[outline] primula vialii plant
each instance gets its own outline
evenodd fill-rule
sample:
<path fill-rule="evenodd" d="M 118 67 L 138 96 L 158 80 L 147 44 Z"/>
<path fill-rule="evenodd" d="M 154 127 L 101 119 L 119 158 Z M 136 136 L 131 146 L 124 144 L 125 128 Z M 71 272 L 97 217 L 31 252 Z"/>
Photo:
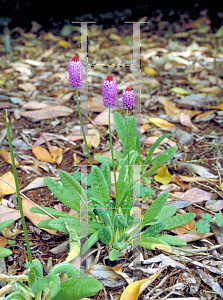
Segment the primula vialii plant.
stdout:
<path fill-rule="evenodd" d="M 117 134 L 123 146 L 122 153 L 112 148 L 111 122 L 111 108 L 115 108 L 117 100 L 117 82 L 110 74 L 102 83 L 102 92 L 104 105 L 109 109 L 109 129 L 111 153 L 111 158 L 100 155 L 93 156 L 101 163 L 100 168 L 92 165 L 89 152 L 84 133 L 83 134 L 91 166 L 91 170 L 88 180 L 88 190 L 84 190 L 79 182 L 81 175 L 76 171 L 71 175 L 64 171 L 59 172 L 62 185 L 50 178 L 44 179 L 46 185 L 62 203 L 80 214 L 80 209 L 85 211 L 88 204 L 88 215 L 82 216 L 81 227 L 88 238 L 81 250 L 82 255 L 98 241 L 106 245 L 109 252 L 109 258 L 113 260 L 117 259 L 123 249 L 131 248 L 132 243 L 151 249 L 157 248 L 170 250 L 172 245 L 186 245 L 185 241 L 167 233 L 166 231 L 185 224 L 192 220 L 196 215 L 192 213 L 188 213 L 175 215 L 177 208 L 172 205 L 165 205 L 169 194 L 163 193 L 153 201 L 141 220 L 133 212 L 133 206 L 142 193 L 147 200 L 156 192 L 150 188 L 151 181 L 150 177 L 158 172 L 158 168 L 172 158 L 177 150 L 177 146 L 169 148 L 157 156 L 153 155 L 154 150 L 164 138 L 173 134 L 166 134 L 159 138 L 150 149 L 145 159 L 141 155 L 141 146 L 135 118 L 128 115 L 129 111 L 133 108 L 135 98 L 133 90 L 128 86 L 122 93 L 123 107 L 126 111 L 126 118 L 114 111 L 114 122 Z M 80 220 L 61 212 L 45 207 L 45 210 L 57 219 L 41 221 L 38 225 L 43 228 L 54 229 L 68 234 L 66 223 L 80 236 Z M 71 87 L 76 90 L 76 96 L 82 131 L 83 127 L 79 107 L 77 90 L 81 88 L 82 72 L 82 65 L 80 60 L 75 56 L 69 63 L 68 69 Z M 115 195 L 111 195 L 111 167 L 114 171 L 115 189 Z M 31 212 L 43 213 L 39 208 L 32 208 Z M 116 180 L 117 170 L 120 174 Z"/>

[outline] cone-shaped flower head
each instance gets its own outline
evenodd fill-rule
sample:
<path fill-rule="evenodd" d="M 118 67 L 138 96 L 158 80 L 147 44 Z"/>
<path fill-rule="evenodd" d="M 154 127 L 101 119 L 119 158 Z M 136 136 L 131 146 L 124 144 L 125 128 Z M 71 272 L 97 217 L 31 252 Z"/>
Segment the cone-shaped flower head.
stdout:
<path fill-rule="evenodd" d="M 81 89 L 82 84 L 83 72 L 83 68 L 81 60 L 78 59 L 77 56 L 74 56 L 69 62 L 68 70 L 69 76 L 69 82 L 72 88 L 75 89 Z"/>
<path fill-rule="evenodd" d="M 135 97 L 134 96 L 134 91 L 130 89 L 132 88 L 127 87 L 124 91 L 123 89 L 122 95 L 123 109 L 132 109 L 134 104 Z"/>
<path fill-rule="evenodd" d="M 116 106 L 117 96 L 117 85 L 116 80 L 112 78 L 113 77 L 109 75 L 108 77 L 107 75 L 107 79 L 103 80 L 103 89 L 102 87 L 103 101 L 104 105 L 108 108 L 109 107 L 114 107 Z"/>

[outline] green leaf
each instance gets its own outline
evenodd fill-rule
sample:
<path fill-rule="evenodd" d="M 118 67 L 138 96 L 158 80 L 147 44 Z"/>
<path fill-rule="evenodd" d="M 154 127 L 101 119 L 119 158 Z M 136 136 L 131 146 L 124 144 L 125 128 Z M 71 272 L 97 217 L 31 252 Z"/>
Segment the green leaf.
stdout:
<path fill-rule="evenodd" d="M 154 151 L 157 147 L 162 141 L 163 140 L 167 137 L 170 136 L 175 136 L 175 134 L 174 134 L 169 133 L 165 134 L 158 138 L 155 143 L 151 146 L 149 153 L 147 155 L 145 160 L 143 164 L 146 165 L 150 164 L 150 160 Z"/>
<path fill-rule="evenodd" d="M 94 197 L 90 197 L 90 199 L 89 200 L 93 202 L 91 203 L 90 201 L 88 208 L 89 209 L 90 208 L 94 209 L 95 205 L 97 204 L 101 206 L 102 207 L 104 207 L 104 203 L 101 201 L 102 200 Z"/>
<path fill-rule="evenodd" d="M 12 293 L 5 298 L 3 299 L 8 300 L 27 300 L 27 297 L 21 292 L 14 292 Z"/>
<path fill-rule="evenodd" d="M 77 211 L 80 207 L 80 201 L 82 202 L 81 204 L 83 207 L 83 204 L 87 205 L 87 194 L 85 190 L 81 186 L 75 179 L 73 176 L 66 172 L 62 170 L 61 172 L 60 170 L 60 178 L 62 182 L 63 185 L 70 196 L 71 201 L 75 203 L 76 207 L 75 211 L 76 209 Z"/>
<path fill-rule="evenodd" d="M 170 245 L 179 246 L 184 246 L 188 244 L 184 241 L 184 240 L 174 236 L 166 234 L 158 234 L 156 237 L 162 240 L 168 244 Z"/>
<path fill-rule="evenodd" d="M 154 201 L 146 212 L 143 218 L 142 223 L 142 227 L 144 226 L 155 219 L 160 212 L 163 207 L 165 204 L 168 198 L 169 194 L 167 193 L 163 193 Z"/>
<path fill-rule="evenodd" d="M 156 224 L 147 228 L 146 230 L 142 232 L 141 237 L 153 237 L 160 233 L 162 231 L 166 224 L 164 223 L 158 223 L 160 224 Z"/>
<path fill-rule="evenodd" d="M 157 247 L 157 249 L 161 249 L 164 247 L 161 245 L 167 246 L 163 248 L 170 250 L 171 250 L 171 247 L 164 241 L 158 238 L 154 237 L 146 237 L 141 239 L 141 246 L 147 249 L 155 250 Z"/>
<path fill-rule="evenodd" d="M 11 219 L 4 221 L 1 223 L 0 224 L 0 231 L 1 231 L 5 228 L 11 225 L 15 220 L 14 219 Z"/>
<path fill-rule="evenodd" d="M 52 208 L 46 207 L 42 207 L 45 211 L 49 213 L 53 216 L 58 217 L 68 217 L 72 218 L 74 217 L 70 216 L 66 213 L 56 210 Z M 45 212 L 43 212 L 40 208 L 36 207 L 32 207 L 29 211 L 35 213 L 45 214 Z"/>
<path fill-rule="evenodd" d="M 200 219 L 195 225 L 197 229 L 197 231 L 201 234 L 207 233 L 210 232 L 210 224 L 204 220 Z"/>
<path fill-rule="evenodd" d="M 122 143 L 123 145 L 126 139 L 127 129 L 127 127 L 125 121 L 123 117 L 120 113 L 116 112 L 114 112 L 114 116 L 113 114 L 115 128 L 117 132 L 118 136 L 120 139 Z"/>
<path fill-rule="evenodd" d="M 103 286 L 97 279 L 93 278 L 69 278 L 69 279 L 62 282 L 61 281 L 61 286 L 59 291 L 55 297 L 51 298 L 53 300 L 62 300 L 60 299 L 69 300 L 76 300 L 81 299 L 85 297 L 89 297 L 94 295 L 100 291 L 103 287 Z"/>
<path fill-rule="evenodd" d="M 108 200 L 109 200 L 109 191 L 107 183 L 104 176 L 102 172 L 98 167 L 94 166 L 93 165 L 91 172 L 91 189 L 93 197 L 100 199 L 105 205 Z"/>
<path fill-rule="evenodd" d="M 169 159 L 173 157 L 174 153 L 177 151 L 178 147 L 176 146 L 169 148 L 162 153 L 157 156 L 150 161 L 150 164 L 154 163 L 150 169 L 146 172 L 145 176 L 149 177 L 153 175 L 154 175 L 154 171 L 157 170 L 156 172 L 158 171 L 157 169 L 162 165 L 166 163 Z"/>
<path fill-rule="evenodd" d="M 100 169 L 103 174 L 108 186 L 109 192 L 110 195 L 111 187 L 111 176 L 109 164 L 107 162 L 103 162 L 101 165 Z"/>
<path fill-rule="evenodd" d="M 93 234 L 86 240 L 81 249 L 81 255 L 84 255 L 87 251 L 88 250 L 97 242 L 99 238 L 98 237 L 98 231 L 97 231 Z"/>
<path fill-rule="evenodd" d="M 113 244 L 113 247 L 118 249 L 121 250 L 125 249 L 126 248 L 127 250 L 128 244 L 127 242 L 117 242 Z"/>
<path fill-rule="evenodd" d="M 126 228 L 127 226 L 128 228 L 128 224 L 125 217 L 124 216 L 120 214 L 116 214 L 113 221 L 114 231 L 115 232 L 120 228 L 119 224 L 120 224 Z"/>
<path fill-rule="evenodd" d="M 186 213 L 178 215 L 177 215 L 165 220 L 166 225 L 164 229 L 164 230 L 168 230 L 184 225 L 193 220 L 196 216 L 196 214 L 194 213 Z"/>
<path fill-rule="evenodd" d="M 140 193 L 141 197 L 152 197 L 150 196 L 155 195 L 155 190 L 154 190 L 149 186 L 143 186 L 140 182 L 141 188 Z"/>
<path fill-rule="evenodd" d="M 98 232 L 98 236 L 102 243 L 106 244 L 107 246 L 110 243 L 111 239 L 111 232 L 109 228 L 105 226 L 104 226 L 100 228 Z"/>
<path fill-rule="evenodd" d="M 39 227 L 50 229 L 54 229 L 64 233 L 68 234 L 68 232 L 64 224 L 64 220 L 69 226 L 74 228 L 78 235 L 80 235 L 80 219 L 73 218 L 67 217 L 69 218 L 61 218 L 50 220 L 46 220 L 42 221 L 39 223 L 38 224 Z M 87 222 L 81 221 L 81 225 L 84 230 L 86 232 L 88 227 L 88 234 L 96 232 L 95 231 L 90 224 L 85 223 Z"/>
<path fill-rule="evenodd" d="M 116 199 L 116 206 L 119 207 L 120 207 L 120 205 L 122 201 L 126 195 L 132 187 L 133 186 L 133 182 L 131 180 L 129 183 L 125 182 L 123 183 L 122 188 L 123 189 L 119 190 L 119 193 Z M 131 208 L 133 204 L 134 203 L 131 203 Z"/>
<path fill-rule="evenodd" d="M 218 226 L 222 226 L 223 224 L 223 217 L 221 213 L 219 211 L 219 213 L 215 215 L 215 222 L 216 222 Z"/>
<path fill-rule="evenodd" d="M 115 149 L 113 149 L 113 153 L 115 158 L 116 158 L 117 161 L 119 161 L 119 159 L 124 159 L 124 155 L 120 152 Z"/>
<path fill-rule="evenodd" d="M 103 225 L 103 224 L 97 221 L 98 222 L 92 222 L 91 224 L 93 227 L 94 228 L 97 230 L 99 230 Z"/>
<path fill-rule="evenodd" d="M 124 233 L 118 240 L 118 242 L 122 242 L 123 241 L 128 237 L 128 233 Z"/>
<path fill-rule="evenodd" d="M 0 257 L 6 257 L 12 254 L 12 251 L 11 250 L 6 248 L 0 247 Z"/>
<path fill-rule="evenodd" d="M 109 225 L 110 227 L 111 225 L 111 221 L 109 216 L 105 210 L 105 209 L 101 207 L 100 208 L 97 204 L 95 210 L 96 212 L 103 221 L 104 223 Z"/>
<path fill-rule="evenodd" d="M 133 150 L 136 150 L 136 145 L 136 141 L 138 133 L 137 130 L 137 126 L 135 118 L 129 117 L 128 128 L 128 143 L 127 140 L 127 131 L 126 134 L 126 139 L 123 144 L 123 152 L 124 156 L 125 156 Z M 127 118 L 125 121 L 126 125 L 126 129 L 127 127 Z M 137 153 L 138 155 L 138 152 L 136 151 Z"/>
<path fill-rule="evenodd" d="M 136 149 L 135 150 L 139 153 L 137 154 L 141 155 L 141 146 L 140 137 L 141 136 L 137 135 L 136 142 Z"/>
<path fill-rule="evenodd" d="M 62 273 L 66 274 L 68 278 L 75 277 L 79 277 L 82 272 L 79 270 L 73 265 L 72 264 L 63 262 L 55 265 L 50 269 L 49 274 L 58 274 Z"/>
<path fill-rule="evenodd" d="M 69 234 L 69 238 L 70 250 L 67 257 L 65 261 L 67 263 L 71 261 L 77 257 L 79 255 L 80 251 L 80 241 L 76 232 L 74 228 L 70 227 L 65 221 L 64 224 Z"/>
<path fill-rule="evenodd" d="M 120 251 L 116 249 L 113 249 L 109 251 L 109 259 L 112 261 L 114 261 L 118 259 L 120 252 Z"/>
<path fill-rule="evenodd" d="M 66 188 L 51 178 L 45 176 L 44 181 L 46 185 L 51 191 L 63 204 L 72 209 L 76 210 L 80 209 L 80 195 L 79 195 L 78 199 L 79 202 L 75 201 L 77 202 L 74 201 L 74 197 L 70 195 L 68 191 L 65 189 Z"/>
<path fill-rule="evenodd" d="M 34 259 L 34 262 L 32 263 L 27 263 L 25 264 L 25 268 L 33 268 L 35 271 L 38 278 L 42 278 L 43 276 L 43 270 L 42 265 L 39 259 Z"/>
<path fill-rule="evenodd" d="M 106 157 L 108 156 L 100 155 L 94 155 L 94 158 L 101 163 L 106 162 L 108 163 L 110 167 L 113 167 L 113 163 L 112 158 Z M 117 168 L 119 164 L 118 163 L 117 161 L 114 161 L 115 168 Z"/>
<path fill-rule="evenodd" d="M 202 213 L 202 219 L 207 220 L 207 222 L 212 222 L 213 220 L 211 215 L 209 214 L 204 213 L 203 215 Z"/>
<path fill-rule="evenodd" d="M 165 223 L 165 220 L 171 217 L 175 214 L 177 210 L 176 206 L 172 205 L 171 205 L 167 204 L 169 205 L 164 205 L 160 212 L 157 216 L 155 220 L 151 222 L 148 223 L 148 225 L 156 224 L 159 223 L 163 223 L 161 222 Z"/>
<path fill-rule="evenodd" d="M 80 181 L 81 181 L 81 175 L 79 171 L 75 171 L 72 175 L 75 179 L 75 180 Z"/>
<path fill-rule="evenodd" d="M 55 297 L 58 292 L 60 288 L 60 277 L 54 274 L 49 274 L 51 275 L 48 275 L 43 278 L 38 279 L 36 282 L 34 282 L 31 289 L 33 293 L 40 293 L 48 289 L 50 290 L 50 298 Z"/>

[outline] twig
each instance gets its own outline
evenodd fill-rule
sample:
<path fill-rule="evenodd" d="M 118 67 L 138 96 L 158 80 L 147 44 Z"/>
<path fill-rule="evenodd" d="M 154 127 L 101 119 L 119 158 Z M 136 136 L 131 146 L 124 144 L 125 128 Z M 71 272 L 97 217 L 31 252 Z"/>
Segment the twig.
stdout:
<path fill-rule="evenodd" d="M 215 189 L 211 187 L 204 184 L 199 183 L 201 182 L 196 182 L 199 184 L 205 187 L 207 187 L 211 189 L 211 190 L 215 192 L 222 198 L 223 198 L 223 195 L 220 193 Z M 212 183 L 210 181 L 207 182 Z"/>

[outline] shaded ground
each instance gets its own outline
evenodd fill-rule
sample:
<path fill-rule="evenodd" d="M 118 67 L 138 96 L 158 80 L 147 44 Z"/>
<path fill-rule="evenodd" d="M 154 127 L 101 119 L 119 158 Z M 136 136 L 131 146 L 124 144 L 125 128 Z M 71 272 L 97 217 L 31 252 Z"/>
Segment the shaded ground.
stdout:
<path fill-rule="evenodd" d="M 149 137 L 156 137 L 165 132 L 178 132 L 177 136 L 169 140 L 178 145 L 178 152 L 170 162 L 166 164 L 175 184 L 170 191 L 173 196 L 171 200 L 179 200 L 183 193 L 195 187 L 213 195 L 212 200 L 222 200 L 221 180 L 222 172 L 222 115 L 223 78 L 223 52 L 222 34 L 216 38 L 211 31 L 209 19 L 205 15 L 195 23 L 191 22 L 189 16 L 181 16 L 180 20 L 172 24 L 161 20 L 163 15 L 158 12 L 156 17 L 150 19 L 150 24 L 142 27 L 141 39 L 142 43 L 141 56 L 142 81 L 141 116 L 158 117 L 175 125 L 171 128 L 166 123 L 146 122 L 139 130 L 142 143 L 142 153 L 145 157 L 153 141 L 144 141 Z M 17 170 L 20 188 L 24 188 L 36 178 L 45 176 L 58 177 L 59 171 L 64 170 L 71 173 L 78 169 L 74 164 L 89 164 L 82 141 L 70 138 L 71 133 L 78 129 L 79 124 L 77 108 L 73 92 L 69 85 L 67 69 L 69 60 L 80 52 L 80 36 L 78 30 L 63 36 L 58 32 L 49 33 L 37 28 L 35 23 L 30 33 L 26 33 L 19 27 L 12 32 L 11 47 L 14 55 L 6 54 L 3 41 L 0 42 L 1 70 L 0 104 L 1 150 L 8 150 L 8 143 L 5 137 L 5 108 L 8 109 L 15 155 L 19 162 Z M 208 258 L 204 255 L 189 255 L 188 263 L 183 256 L 185 270 L 177 266 L 165 267 L 161 274 L 138 299 L 165 299 L 171 297 L 199 297 L 197 299 L 221 299 L 221 296 L 203 291 L 221 291 L 209 281 L 213 279 L 222 287 L 223 255 L 221 247 L 210 252 Z M 132 56 L 132 28 L 127 25 L 105 29 L 95 25 L 89 28 L 89 64 L 101 61 L 106 64 L 118 64 L 131 62 Z M 109 150 L 109 139 L 106 122 L 99 125 L 95 119 L 103 109 L 101 90 L 102 80 L 108 75 L 106 69 L 97 65 L 88 78 L 90 107 L 89 119 L 84 118 L 86 124 L 93 124 L 100 134 L 100 144 L 91 151 L 92 156 Z M 53 237 L 43 231 L 39 232 L 31 222 L 27 220 L 31 248 L 35 257 L 39 258 L 44 263 L 46 275 L 51 266 L 64 260 L 68 252 L 54 255 L 48 251 L 66 240 L 66 236 Z M 61 147 L 63 151 L 62 163 L 45 163 L 41 165 L 32 152 L 32 146 L 39 142 L 40 135 L 50 133 L 66 137 L 66 142 L 57 136 L 50 142 L 51 146 Z M 5 259 L 7 272 L 22 272 L 27 259 L 23 234 L 18 234 L 15 239 L 16 243 L 12 248 L 13 255 Z M 52 117 L 49 112 L 48 118 L 41 120 L 26 117 L 24 112 L 35 110 L 38 103 L 53 106 L 60 105 L 74 111 L 67 116 Z M 197 247 L 208 253 L 208 248 L 222 244 L 222 228 L 210 229 L 213 235 L 202 236 L 189 242 L 191 251 Z M 25 195 L 39 205 L 53 207 L 60 203 L 45 186 L 25 191 Z M 111 74 L 118 82 L 118 99 L 120 99 L 122 90 L 131 85 L 132 77 L 130 69 L 115 68 Z M 193 205 L 182 208 L 186 211 L 196 211 L 198 221 L 203 211 L 222 212 L 223 207 L 222 202 L 212 211 L 215 202 L 206 204 L 207 199 L 199 199 L 199 208 Z M 90 299 L 118 299 L 124 288 L 107 288 L 96 295 Z M 179 163 L 186 163 L 190 162 L 203 167 L 215 177 L 204 179 L 205 176 L 195 172 L 185 165 Z M 0 156 L 0 176 L 13 169 L 4 158 Z M 144 260 L 161 255 L 161 251 L 143 250 Z M 123 269 L 132 279 L 132 271 L 128 267 L 131 260 L 130 252 Z M 152 178 L 152 186 L 157 193 L 166 188 Z M 149 277 L 152 273 L 140 271 L 134 279 L 138 280 Z M 97 263 L 103 263 L 108 252 L 103 248 Z M 16 197 L 6 195 L 3 199 L 10 200 L 18 210 Z M 196 279 L 196 284 L 185 280 L 188 274 Z M 151 270 L 161 267 L 160 260 L 151 266 Z M 209 260 L 203 267 L 193 263 L 205 260 Z M 117 110 L 124 115 L 120 101 L 118 101 Z M 164 150 L 171 145 L 167 141 L 159 150 Z M 113 143 L 118 141 L 115 130 Z M 194 284 L 199 287 L 195 291 L 191 288 Z M 205 266 L 216 266 L 212 271 Z M 184 282 L 184 288 L 176 285 Z M 185 90 L 170 90 L 177 87 Z M 199 174 L 204 180 L 198 181 Z M 60 209 L 67 211 L 63 204 Z M 172 255 L 173 259 L 177 260 L 177 256 Z M 44 141 L 41 146 L 47 147 Z M 18 228 L 22 225 L 18 220 Z"/>

